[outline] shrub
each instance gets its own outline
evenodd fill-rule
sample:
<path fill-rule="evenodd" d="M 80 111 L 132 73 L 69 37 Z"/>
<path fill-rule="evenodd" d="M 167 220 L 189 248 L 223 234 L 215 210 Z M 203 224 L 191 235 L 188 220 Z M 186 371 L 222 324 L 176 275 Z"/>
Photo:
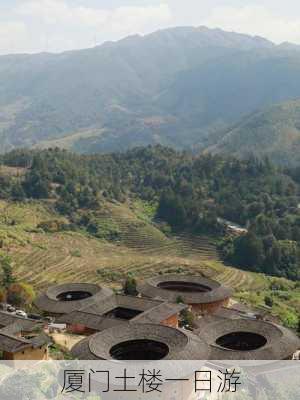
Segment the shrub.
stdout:
<path fill-rule="evenodd" d="M 192 328 L 194 324 L 195 317 L 191 310 L 186 309 L 188 310 L 183 310 L 181 313 L 181 323 L 184 327 L 188 328 Z"/>
<path fill-rule="evenodd" d="M 265 304 L 269 307 L 272 307 L 273 305 L 273 300 L 271 296 L 265 296 L 264 300 Z"/>
<path fill-rule="evenodd" d="M 138 293 L 137 288 L 137 284 L 136 280 L 132 275 L 128 275 L 124 283 L 123 290 L 125 295 L 137 296 Z"/>
<path fill-rule="evenodd" d="M 183 298 L 179 295 L 176 299 L 176 303 L 179 304 L 184 304 L 184 302 Z"/>
<path fill-rule="evenodd" d="M 81 257 L 81 253 L 79 249 L 75 249 L 70 251 L 70 255 L 73 257 Z"/>
<path fill-rule="evenodd" d="M 63 227 L 63 223 L 61 221 L 57 220 L 48 220 L 50 221 L 45 221 L 38 224 L 37 228 L 43 229 L 43 231 L 49 233 L 53 233 L 61 231 Z"/>

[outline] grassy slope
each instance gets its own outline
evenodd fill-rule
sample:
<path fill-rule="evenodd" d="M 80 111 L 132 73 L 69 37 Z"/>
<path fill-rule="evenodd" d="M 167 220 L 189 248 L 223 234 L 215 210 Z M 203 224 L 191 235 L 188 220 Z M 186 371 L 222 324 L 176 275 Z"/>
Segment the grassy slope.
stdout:
<path fill-rule="evenodd" d="M 211 239 L 192 237 L 186 234 L 175 238 L 168 238 L 150 223 L 151 208 L 147 210 L 147 215 L 143 213 L 144 208 L 139 205 L 130 208 L 124 205 L 108 204 L 102 213 L 98 215 L 99 224 L 105 229 L 118 229 L 120 239 L 116 242 L 109 242 L 91 237 L 84 232 L 68 232 L 46 233 L 36 228 L 40 222 L 55 219 L 64 219 L 51 210 L 51 205 L 44 203 L 9 203 L 0 201 L 0 237 L 3 241 L 2 252 L 9 252 L 14 262 L 14 268 L 18 279 L 33 284 L 37 290 L 42 290 L 52 284 L 73 281 L 104 283 L 117 289 L 128 272 L 134 273 L 137 278 L 145 278 L 155 274 L 175 272 L 180 273 L 197 273 L 214 278 L 235 289 L 235 297 L 257 306 L 263 304 L 265 295 L 270 293 L 269 288 L 272 279 L 260 274 L 250 273 L 226 266 L 220 260 Z M 279 280 L 292 289 L 287 292 L 279 293 L 274 298 L 274 311 L 291 325 L 296 322 L 295 315 L 300 312 L 300 289 L 293 290 L 294 284 L 284 280 Z"/>
<path fill-rule="evenodd" d="M 76 142 L 82 140 L 82 139 L 89 140 L 92 142 L 94 138 L 100 137 L 105 131 L 105 129 L 97 128 L 98 129 L 89 128 L 91 129 L 84 130 L 84 129 L 70 134 L 58 139 L 51 139 L 42 141 L 33 147 L 41 149 L 47 149 L 51 147 L 53 148 L 58 147 L 71 150 Z"/>

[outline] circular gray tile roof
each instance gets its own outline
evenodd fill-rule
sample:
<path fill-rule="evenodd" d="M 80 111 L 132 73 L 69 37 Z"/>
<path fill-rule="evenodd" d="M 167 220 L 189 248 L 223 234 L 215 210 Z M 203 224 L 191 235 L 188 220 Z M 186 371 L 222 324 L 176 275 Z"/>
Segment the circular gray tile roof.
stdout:
<path fill-rule="evenodd" d="M 206 343 L 192 333 L 177 329 L 161 325 L 149 324 L 137 324 L 130 323 L 123 325 L 121 330 L 120 327 L 114 327 L 107 329 L 81 341 L 72 348 L 72 353 L 75 358 L 86 360 L 102 359 L 103 360 L 112 360 L 113 358 L 109 351 L 115 346 L 121 343 L 137 340 L 147 340 L 159 342 L 167 346 L 170 352 L 162 359 L 169 360 L 204 360 L 208 358 L 209 354 L 209 349 Z"/>
<path fill-rule="evenodd" d="M 231 296 L 231 290 L 215 281 L 201 276 L 192 276 L 176 274 L 172 274 L 170 275 L 160 275 L 149 279 L 142 283 L 138 284 L 138 290 L 142 295 L 153 298 L 160 298 L 175 303 L 180 296 L 186 304 L 207 304 L 225 300 Z M 174 282 L 192 284 L 196 289 L 197 285 L 208 288 L 208 290 L 201 292 L 196 290 L 192 291 L 169 290 L 159 286 L 167 282 Z"/>
<path fill-rule="evenodd" d="M 112 295 L 113 292 L 109 289 L 104 287 L 101 287 L 95 284 L 83 283 L 68 283 L 64 284 L 50 287 L 47 291 L 38 296 L 34 302 L 35 306 L 44 311 L 53 314 L 62 314 L 69 313 L 73 311 L 90 305 L 97 301 L 98 302 Z M 59 300 L 58 296 L 68 292 L 85 292 L 90 294 L 90 297 L 78 300 L 66 301 Z"/>
<path fill-rule="evenodd" d="M 234 320 L 229 320 L 208 324 L 204 328 L 197 331 L 197 335 L 207 343 L 211 347 L 210 360 L 283 360 L 288 358 L 300 347 L 300 341 L 294 333 L 283 327 L 264 321 L 244 319 L 236 319 Z M 266 342 L 263 346 L 257 349 L 244 351 L 238 350 L 233 350 L 220 346 L 216 342 L 219 338 L 232 333 L 251 333 L 255 335 L 259 335 L 265 338 Z"/>

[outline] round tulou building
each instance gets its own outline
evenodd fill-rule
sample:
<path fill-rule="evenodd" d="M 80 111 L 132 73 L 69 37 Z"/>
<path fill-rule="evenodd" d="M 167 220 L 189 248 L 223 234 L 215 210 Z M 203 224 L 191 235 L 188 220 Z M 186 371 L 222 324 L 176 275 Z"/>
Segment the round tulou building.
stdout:
<path fill-rule="evenodd" d="M 225 320 L 209 324 L 198 330 L 197 333 L 210 347 L 210 360 L 285 360 L 292 359 L 293 355 L 300 346 L 300 340 L 294 333 L 285 328 L 266 321 L 245 319 L 236 319 L 232 320 Z"/>
<path fill-rule="evenodd" d="M 161 325 L 151 324 L 128 324 L 120 329 L 118 326 L 106 329 L 77 343 L 72 349 L 72 354 L 76 359 L 85 360 L 178 360 L 204 360 L 208 358 L 209 354 L 209 347 L 201 338 L 189 332 Z"/>
<path fill-rule="evenodd" d="M 112 295 L 112 291 L 110 289 L 93 284 L 85 283 L 70 283 L 50 287 L 46 292 L 37 297 L 34 303 L 37 308 L 47 314 L 52 316 L 56 316 L 68 313 L 101 301 Z"/>
<path fill-rule="evenodd" d="M 162 299 L 174 303 L 180 301 L 191 306 L 194 313 L 205 314 L 212 313 L 221 307 L 228 305 L 231 295 L 231 291 L 226 287 L 213 280 L 199 276 L 177 275 L 162 275 L 153 277 L 138 285 L 138 290 L 143 297 Z"/>

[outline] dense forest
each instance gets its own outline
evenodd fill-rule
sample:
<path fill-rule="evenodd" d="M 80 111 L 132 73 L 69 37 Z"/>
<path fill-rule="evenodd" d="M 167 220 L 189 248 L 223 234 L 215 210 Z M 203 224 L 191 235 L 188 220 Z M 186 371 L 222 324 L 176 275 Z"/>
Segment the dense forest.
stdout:
<path fill-rule="evenodd" d="M 99 235 L 95 215 L 107 201 L 127 202 L 133 199 L 138 199 L 155 206 L 155 223 L 172 233 L 188 229 L 196 234 L 204 233 L 213 235 L 218 238 L 224 258 L 244 268 L 297 280 L 300 276 L 300 185 L 300 169 L 284 170 L 273 166 L 268 159 L 263 161 L 254 159 L 242 160 L 216 155 L 195 155 L 185 152 L 180 152 L 161 146 L 135 148 L 127 152 L 101 155 L 79 155 L 57 148 L 40 151 L 30 150 L 16 150 L 1 156 L 1 165 L 21 168 L 24 172 L 17 176 L 1 174 L 0 198 L 22 201 L 29 199 L 48 199 L 60 213 L 67 216 L 73 229 L 85 229 L 92 235 Z M 226 234 L 221 218 L 242 225 L 248 229 L 248 233 L 237 237 Z"/>

